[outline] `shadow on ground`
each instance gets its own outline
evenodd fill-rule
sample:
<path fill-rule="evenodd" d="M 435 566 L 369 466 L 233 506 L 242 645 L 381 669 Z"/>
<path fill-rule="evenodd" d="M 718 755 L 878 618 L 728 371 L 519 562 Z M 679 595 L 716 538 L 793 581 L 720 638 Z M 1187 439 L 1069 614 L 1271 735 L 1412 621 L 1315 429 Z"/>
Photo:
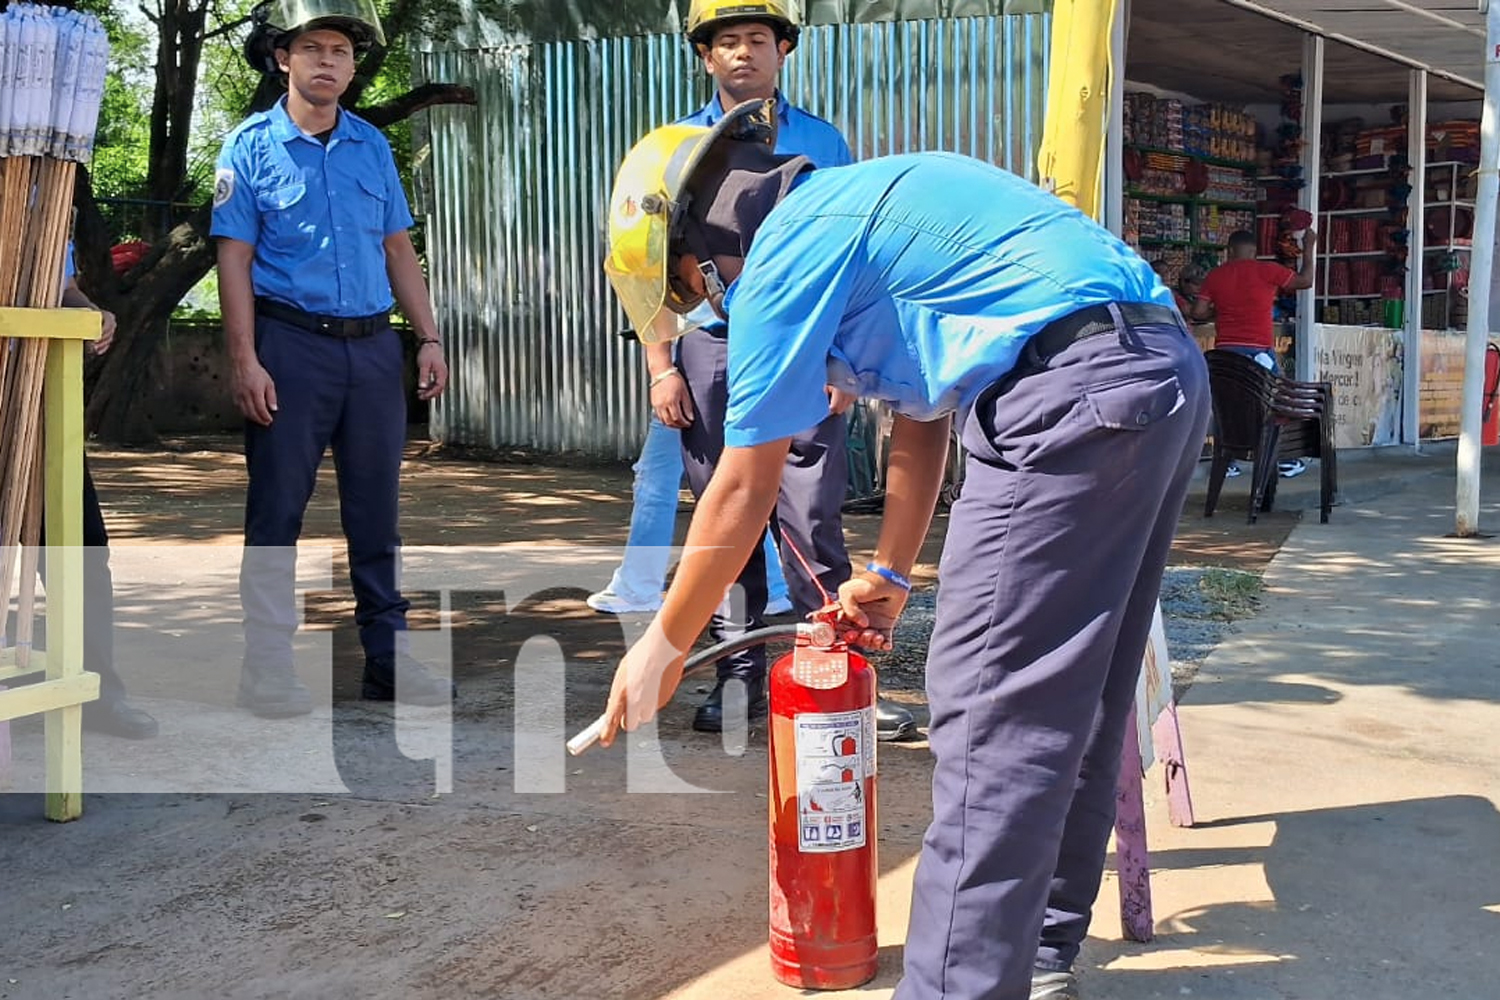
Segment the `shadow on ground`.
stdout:
<path fill-rule="evenodd" d="M 1417 997 L 1472 997 L 1473 983 L 1500 981 L 1500 951 L 1477 954 L 1454 943 L 1500 935 L 1500 870 L 1491 847 L 1500 843 L 1500 814 L 1487 798 L 1450 796 L 1220 820 L 1201 830 L 1273 823 L 1276 831 L 1268 848 L 1239 850 L 1169 850 L 1152 853 L 1152 866 L 1172 871 L 1261 865 L 1273 899 L 1269 902 L 1231 903 L 1157 914 L 1159 935 L 1149 946 L 1091 939 L 1088 953 L 1097 967 L 1082 983 L 1090 996 L 1131 998 L 1195 996 L 1224 1000 L 1331 1000 L 1336 997 L 1395 1000 Z M 1192 963 L 1174 966 L 1170 956 L 1183 948 L 1194 951 Z M 1350 957 L 1379 955 L 1377 964 L 1353 963 Z"/>

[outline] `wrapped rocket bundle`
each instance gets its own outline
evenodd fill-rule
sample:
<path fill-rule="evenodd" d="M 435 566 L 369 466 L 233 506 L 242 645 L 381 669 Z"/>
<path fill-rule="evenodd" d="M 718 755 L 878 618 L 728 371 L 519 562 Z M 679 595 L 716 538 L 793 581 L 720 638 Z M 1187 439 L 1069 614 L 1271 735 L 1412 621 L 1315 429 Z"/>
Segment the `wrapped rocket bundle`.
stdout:
<path fill-rule="evenodd" d="M 103 94 L 109 45 L 102 24 L 92 15 L 45 5 L 16 3 L 0 14 L 0 307 L 55 308 L 60 304 L 76 165 L 90 158 Z M 9 604 L 16 560 L 21 559 L 21 586 L 15 643 L 17 666 L 28 660 L 41 515 L 41 420 L 43 377 L 49 342 L 38 338 L 0 340 L 0 481 L 6 485 L 0 493 L 0 622 Z"/>

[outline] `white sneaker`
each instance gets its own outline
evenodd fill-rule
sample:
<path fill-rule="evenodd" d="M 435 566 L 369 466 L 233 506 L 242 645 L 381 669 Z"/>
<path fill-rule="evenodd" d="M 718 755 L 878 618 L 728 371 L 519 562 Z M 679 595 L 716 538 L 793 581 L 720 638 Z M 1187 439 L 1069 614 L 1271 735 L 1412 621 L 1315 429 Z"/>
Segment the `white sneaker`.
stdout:
<path fill-rule="evenodd" d="M 1236 478 L 1242 475 L 1242 471 L 1236 462 L 1230 462 L 1226 468 L 1225 475 L 1226 478 Z"/>
<path fill-rule="evenodd" d="M 608 614 L 651 613 L 658 611 L 663 604 L 659 594 L 655 599 L 646 601 L 635 601 L 627 599 L 607 589 L 590 595 L 586 599 L 586 604 L 595 611 Z"/>
<path fill-rule="evenodd" d="M 1307 465 L 1300 459 L 1295 459 L 1290 461 L 1278 463 L 1278 470 L 1281 477 L 1290 479 L 1299 476 L 1307 471 Z"/>
<path fill-rule="evenodd" d="M 766 616 L 776 616 L 790 613 L 793 609 L 793 605 L 789 598 L 781 598 L 768 600 L 765 609 Z"/>
<path fill-rule="evenodd" d="M 1034 971 L 1031 980 L 1030 1000 L 1080 1000 L 1081 996 L 1075 975 L 1071 971 L 1059 972 L 1050 972 Z"/>

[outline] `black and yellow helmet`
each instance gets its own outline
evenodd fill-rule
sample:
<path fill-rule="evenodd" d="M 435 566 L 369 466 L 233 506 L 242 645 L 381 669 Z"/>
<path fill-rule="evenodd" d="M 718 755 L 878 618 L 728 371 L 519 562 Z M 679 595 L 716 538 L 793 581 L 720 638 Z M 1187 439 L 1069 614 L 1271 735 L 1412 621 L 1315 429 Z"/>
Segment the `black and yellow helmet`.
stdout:
<path fill-rule="evenodd" d="M 769 23 L 776 29 L 779 39 L 787 41 L 790 49 L 795 48 L 800 34 L 800 17 L 797 0 L 692 0 L 685 24 L 685 35 L 694 46 L 708 46 L 718 29 L 733 21 L 751 21 Z"/>
<path fill-rule="evenodd" d="M 667 341 L 684 331 L 670 322 L 672 314 L 685 315 L 699 300 L 674 287 L 669 273 L 673 258 L 683 250 L 681 243 L 699 171 L 717 143 L 731 141 L 755 144 L 769 153 L 775 149 L 777 123 L 774 100 L 749 100 L 729 110 L 712 128 L 678 123 L 658 127 L 640 140 L 626 156 L 617 173 L 609 204 L 608 251 L 603 267 L 630 320 L 637 337 L 646 344 Z"/>
<path fill-rule="evenodd" d="M 251 12 L 252 30 L 245 44 L 244 53 L 251 66 L 262 73 L 275 74 L 280 72 L 274 55 L 276 48 L 283 48 L 297 35 L 310 30 L 327 29 L 340 31 L 350 38 L 357 56 L 362 56 L 372 48 L 385 45 L 386 40 L 372 0 L 262 0 Z"/>

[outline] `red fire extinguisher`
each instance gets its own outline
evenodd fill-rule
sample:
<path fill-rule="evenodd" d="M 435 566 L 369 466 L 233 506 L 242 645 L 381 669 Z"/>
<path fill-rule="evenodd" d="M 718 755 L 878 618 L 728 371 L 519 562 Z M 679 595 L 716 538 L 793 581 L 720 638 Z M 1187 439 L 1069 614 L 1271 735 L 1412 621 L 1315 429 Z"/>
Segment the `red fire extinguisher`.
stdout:
<path fill-rule="evenodd" d="M 867 661 L 836 638 L 837 604 L 817 613 L 813 622 L 756 629 L 697 653 L 684 662 L 684 680 L 734 652 L 778 638 L 795 637 L 794 651 L 778 659 L 769 670 L 769 760 L 770 950 L 774 977 L 783 983 L 802 988 L 829 990 L 852 988 L 869 981 L 877 972 L 876 891 L 878 876 L 876 845 L 876 676 Z M 567 743 L 568 752 L 578 756 L 596 741 L 604 725 L 602 717 Z"/>
<path fill-rule="evenodd" d="M 1481 440 L 1483 445 L 1489 446 L 1500 445 L 1500 347 L 1493 343 L 1488 343 L 1486 353 L 1482 415 L 1483 419 Z"/>
<path fill-rule="evenodd" d="M 824 620 L 798 636 L 793 651 L 779 658 L 769 670 L 770 950 L 773 973 L 780 982 L 799 988 L 831 990 L 851 988 L 869 981 L 877 971 L 876 894 L 877 879 L 875 673 L 866 660 L 836 639 L 834 629 Z"/>

